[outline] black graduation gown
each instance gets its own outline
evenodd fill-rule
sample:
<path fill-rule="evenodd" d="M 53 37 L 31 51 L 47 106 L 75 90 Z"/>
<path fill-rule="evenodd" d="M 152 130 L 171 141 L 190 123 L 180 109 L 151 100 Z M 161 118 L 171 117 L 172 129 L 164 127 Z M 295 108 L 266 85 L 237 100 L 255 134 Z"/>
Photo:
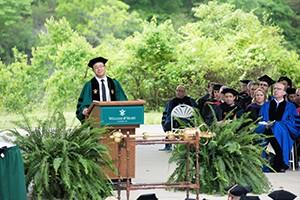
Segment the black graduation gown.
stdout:
<path fill-rule="evenodd" d="M 231 119 L 232 120 L 237 117 L 240 117 L 242 113 L 242 109 L 236 104 L 235 104 L 231 106 L 229 105 L 224 102 L 225 103 L 220 104 L 217 109 L 217 115 L 220 120 L 224 120 L 226 116 L 226 120 L 227 119 Z M 230 116 L 227 116 L 230 112 L 231 113 Z"/>
<path fill-rule="evenodd" d="M 202 114 L 201 114 L 205 123 L 208 125 L 211 125 L 213 123 L 214 119 L 215 116 L 218 122 L 219 120 L 220 122 L 221 118 L 217 113 L 217 108 L 221 103 L 221 102 L 215 99 L 211 98 L 212 99 L 209 99 L 205 102 L 202 110 Z"/>
<path fill-rule="evenodd" d="M 258 119 L 260 115 L 260 113 L 261 105 L 258 105 L 257 103 L 253 103 L 249 105 L 248 106 L 245 112 L 248 113 L 249 113 L 249 118 L 253 120 L 254 121 Z"/>

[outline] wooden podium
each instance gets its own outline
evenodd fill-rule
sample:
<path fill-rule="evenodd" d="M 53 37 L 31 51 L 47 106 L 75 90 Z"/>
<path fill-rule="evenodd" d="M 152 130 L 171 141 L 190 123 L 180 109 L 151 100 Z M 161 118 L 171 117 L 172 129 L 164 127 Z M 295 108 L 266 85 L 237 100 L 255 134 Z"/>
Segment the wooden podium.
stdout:
<path fill-rule="evenodd" d="M 107 126 L 108 128 L 108 132 L 104 138 L 100 142 L 106 145 L 109 151 L 114 164 L 116 169 L 120 168 L 118 173 L 114 173 L 110 170 L 107 170 L 107 173 L 110 179 L 118 179 L 120 174 L 121 179 L 129 179 L 135 177 L 135 155 L 136 157 L 135 141 L 133 138 L 129 144 L 128 143 L 129 154 L 127 159 L 126 152 L 126 147 L 121 145 L 122 143 L 119 144 L 114 142 L 109 136 L 115 131 L 120 131 L 125 134 L 135 135 L 135 129 L 144 123 L 144 105 L 145 101 L 141 100 L 136 100 L 132 101 L 121 101 L 99 102 L 93 102 L 89 108 L 89 117 L 96 121 L 95 125 L 96 127 Z M 129 166 L 126 165 L 128 158 L 129 160 Z M 117 150 L 121 147 L 120 151 Z"/>

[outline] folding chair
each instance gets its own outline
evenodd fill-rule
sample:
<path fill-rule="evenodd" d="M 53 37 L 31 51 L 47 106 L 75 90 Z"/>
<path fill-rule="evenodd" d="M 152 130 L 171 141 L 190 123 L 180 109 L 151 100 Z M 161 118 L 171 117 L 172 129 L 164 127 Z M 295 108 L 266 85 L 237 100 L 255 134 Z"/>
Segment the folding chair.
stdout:
<path fill-rule="evenodd" d="M 289 162 L 290 166 L 292 169 L 292 171 L 295 171 L 296 167 L 295 168 L 296 163 L 294 162 L 296 162 L 295 158 L 296 156 L 295 155 L 295 151 L 298 149 L 295 149 L 295 145 L 296 147 L 295 142 L 292 147 L 292 149 L 290 153 L 290 157 Z"/>
<path fill-rule="evenodd" d="M 176 118 L 185 119 L 189 119 L 193 116 L 194 110 L 194 108 L 186 104 L 178 104 L 171 112 L 171 131 L 175 131 L 179 129 L 176 127 L 174 127 L 174 121 Z"/>

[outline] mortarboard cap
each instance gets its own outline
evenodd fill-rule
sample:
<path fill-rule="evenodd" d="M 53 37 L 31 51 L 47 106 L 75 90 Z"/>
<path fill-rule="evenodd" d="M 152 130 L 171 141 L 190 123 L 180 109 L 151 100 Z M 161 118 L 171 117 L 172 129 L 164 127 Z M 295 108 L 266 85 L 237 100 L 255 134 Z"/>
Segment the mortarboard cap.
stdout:
<path fill-rule="evenodd" d="M 242 196 L 240 200 L 260 200 L 259 196 Z"/>
<path fill-rule="evenodd" d="M 296 94 L 296 88 L 287 88 L 286 90 L 287 94 Z"/>
<path fill-rule="evenodd" d="M 139 200 L 158 200 L 158 199 L 154 193 L 150 194 L 147 194 L 141 195 L 136 199 Z"/>
<path fill-rule="evenodd" d="M 251 188 L 248 186 L 244 187 L 240 185 L 236 184 L 230 187 L 225 188 L 225 190 L 229 191 L 227 192 L 235 196 L 243 196 L 245 195 L 251 191 Z"/>
<path fill-rule="evenodd" d="M 240 80 L 241 83 L 248 84 L 251 80 L 246 79 L 244 80 Z"/>
<path fill-rule="evenodd" d="M 222 90 L 222 94 L 230 93 L 234 95 L 235 96 L 237 96 L 239 93 L 235 90 L 231 88 L 225 88 Z"/>
<path fill-rule="evenodd" d="M 89 67 L 93 68 L 93 65 L 98 62 L 102 62 L 104 65 L 108 60 L 108 59 L 101 57 L 98 57 L 91 59 L 88 64 Z"/>
<path fill-rule="evenodd" d="M 275 82 L 272 78 L 267 75 L 263 75 L 262 77 L 258 78 L 259 81 L 263 81 L 268 83 L 269 86 L 273 85 Z"/>
<path fill-rule="evenodd" d="M 285 81 L 288 83 L 288 86 L 292 87 L 292 80 L 289 78 L 285 76 L 281 76 L 278 80 L 278 82 Z"/>
<path fill-rule="evenodd" d="M 267 195 L 270 197 L 274 200 L 292 200 L 296 198 L 297 196 L 292 193 L 285 190 L 278 190 L 274 191 Z"/>
<path fill-rule="evenodd" d="M 213 85 L 213 90 L 220 90 L 220 88 L 224 85 L 216 83 Z"/>

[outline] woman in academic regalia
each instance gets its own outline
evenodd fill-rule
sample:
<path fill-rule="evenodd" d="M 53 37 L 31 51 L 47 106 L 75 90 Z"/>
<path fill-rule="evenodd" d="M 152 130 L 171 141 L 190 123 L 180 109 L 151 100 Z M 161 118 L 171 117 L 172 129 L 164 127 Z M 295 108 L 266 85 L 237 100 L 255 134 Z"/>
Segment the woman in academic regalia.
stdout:
<path fill-rule="evenodd" d="M 260 110 L 262 105 L 266 102 L 267 98 L 265 91 L 261 88 L 257 88 L 254 93 L 254 97 L 251 104 L 249 105 L 248 106 L 245 112 L 248 113 L 249 113 L 249 118 L 250 118 L 254 121 L 258 119 Z"/>

